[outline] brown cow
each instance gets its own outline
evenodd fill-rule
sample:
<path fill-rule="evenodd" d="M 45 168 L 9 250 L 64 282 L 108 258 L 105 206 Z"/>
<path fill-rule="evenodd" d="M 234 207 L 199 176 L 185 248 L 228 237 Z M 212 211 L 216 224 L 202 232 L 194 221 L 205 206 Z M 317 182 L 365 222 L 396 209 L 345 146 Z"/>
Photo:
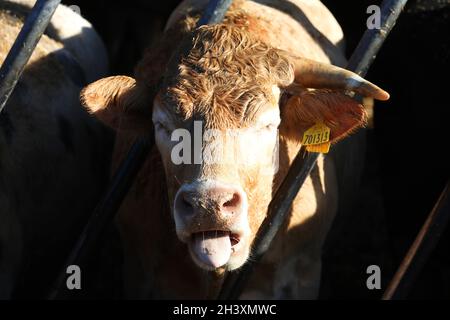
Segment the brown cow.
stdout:
<path fill-rule="evenodd" d="M 266 214 L 271 197 L 288 170 L 291 161 L 300 148 L 304 132 L 317 123 L 323 123 L 331 129 L 330 138 L 333 143 L 365 124 L 365 112 L 360 104 L 345 94 L 345 89 L 381 100 L 389 99 L 386 92 L 355 74 L 329 64 L 343 65 L 346 61 L 338 44 L 342 39 L 342 32 L 333 17 L 319 1 L 297 1 L 235 1 L 221 24 L 195 28 L 196 22 L 207 1 L 185 1 L 178 7 L 169 20 L 164 40 L 158 48 L 151 48 L 138 66 L 135 79 L 122 76 L 106 78 L 92 84 L 83 91 L 82 99 L 91 112 L 118 131 L 115 161 L 122 159 L 133 137 L 150 131 L 153 120 L 157 147 L 153 150 L 121 208 L 118 220 L 125 249 L 125 285 L 129 297 L 184 298 L 211 298 L 218 287 L 214 276 L 225 270 L 236 270 L 251 258 L 251 244 Z M 332 159 L 321 157 L 317 166 L 296 198 L 289 219 L 256 272 L 242 297 L 265 298 L 314 298 L 318 294 L 321 266 L 321 248 L 337 207 L 337 184 Z M 202 146 L 196 146 L 195 133 L 203 129 Z M 183 140 L 184 146 L 193 146 L 193 155 L 188 147 L 179 152 L 178 139 Z M 172 53 L 176 58 L 181 53 L 183 58 L 168 60 Z M 278 166 L 274 166 L 274 153 L 279 159 Z M 192 134 L 194 142 L 188 139 Z"/>

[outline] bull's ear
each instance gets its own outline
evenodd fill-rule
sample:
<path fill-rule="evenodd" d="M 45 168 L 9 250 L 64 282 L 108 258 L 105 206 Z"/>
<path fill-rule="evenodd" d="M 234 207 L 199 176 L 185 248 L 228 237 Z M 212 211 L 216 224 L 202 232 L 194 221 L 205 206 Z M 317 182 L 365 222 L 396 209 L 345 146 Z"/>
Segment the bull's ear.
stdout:
<path fill-rule="evenodd" d="M 306 90 L 296 95 L 289 98 L 285 105 L 281 109 L 282 121 L 279 132 L 287 138 L 301 142 L 305 131 L 318 123 L 322 123 L 330 128 L 330 142 L 335 142 L 343 138 L 358 128 L 365 125 L 366 121 L 366 113 L 363 106 L 355 100 L 340 92 L 324 89 L 319 89 L 315 90 Z"/>
<path fill-rule="evenodd" d="M 89 85 L 82 90 L 81 95 L 81 100 L 84 107 L 101 121 L 110 127 L 116 130 L 129 130 L 141 132 L 147 130 L 151 127 L 152 97 L 151 90 L 144 86 L 140 86 L 133 78 L 125 76 L 114 76 L 101 79 Z"/>

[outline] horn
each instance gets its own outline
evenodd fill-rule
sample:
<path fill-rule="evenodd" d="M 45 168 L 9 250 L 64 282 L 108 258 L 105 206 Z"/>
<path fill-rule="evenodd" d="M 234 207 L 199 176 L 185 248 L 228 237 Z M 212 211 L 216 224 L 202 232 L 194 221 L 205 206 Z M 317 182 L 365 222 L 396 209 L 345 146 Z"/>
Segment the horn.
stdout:
<path fill-rule="evenodd" d="M 307 59 L 298 57 L 293 59 L 294 69 L 294 81 L 307 88 L 324 88 L 333 89 L 350 90 L 367 97 L 372 97 L 375 99 L 384 101 L 389 99 L 389 93 L 354 73 L 348 70 L 336 66 Z"/>

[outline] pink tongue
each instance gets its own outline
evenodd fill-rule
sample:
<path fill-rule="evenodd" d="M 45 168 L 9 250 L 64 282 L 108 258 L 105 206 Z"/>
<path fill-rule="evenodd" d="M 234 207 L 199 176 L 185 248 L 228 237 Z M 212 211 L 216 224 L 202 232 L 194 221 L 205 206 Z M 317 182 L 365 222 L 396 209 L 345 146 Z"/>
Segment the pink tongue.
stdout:
<path fill-rule="evenodd" d="M 199 260 L 205 264 L 214 268 L 218 268 L 222 266 L 227 263 L 230 257 L 231 253 L 231 244 L 229 234 L 224 232 L 216 231 L 211 231 L 209 232 L 201 232 L 194 235 L 193 243 L 192 241 L 191 245 L 191 249 L 193 253 Z"/>

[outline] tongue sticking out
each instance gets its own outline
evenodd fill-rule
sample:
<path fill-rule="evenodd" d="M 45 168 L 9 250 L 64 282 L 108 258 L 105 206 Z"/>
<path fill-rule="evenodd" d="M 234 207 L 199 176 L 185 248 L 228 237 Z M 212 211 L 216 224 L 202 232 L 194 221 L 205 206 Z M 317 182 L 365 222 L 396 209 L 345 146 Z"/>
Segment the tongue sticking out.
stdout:
<path fill-rule="evenodd" d="M 202 232 L 195 234 L 193 240 L 190 244 L 191 248 L 191 252 L 203 263 L 209 266 L 214 268 L 218 268 L 222 266 L 227 263 L 231 255 L 231 243 L 229 233 L 221 231 L 209 231 L 207 232 Z"/>

